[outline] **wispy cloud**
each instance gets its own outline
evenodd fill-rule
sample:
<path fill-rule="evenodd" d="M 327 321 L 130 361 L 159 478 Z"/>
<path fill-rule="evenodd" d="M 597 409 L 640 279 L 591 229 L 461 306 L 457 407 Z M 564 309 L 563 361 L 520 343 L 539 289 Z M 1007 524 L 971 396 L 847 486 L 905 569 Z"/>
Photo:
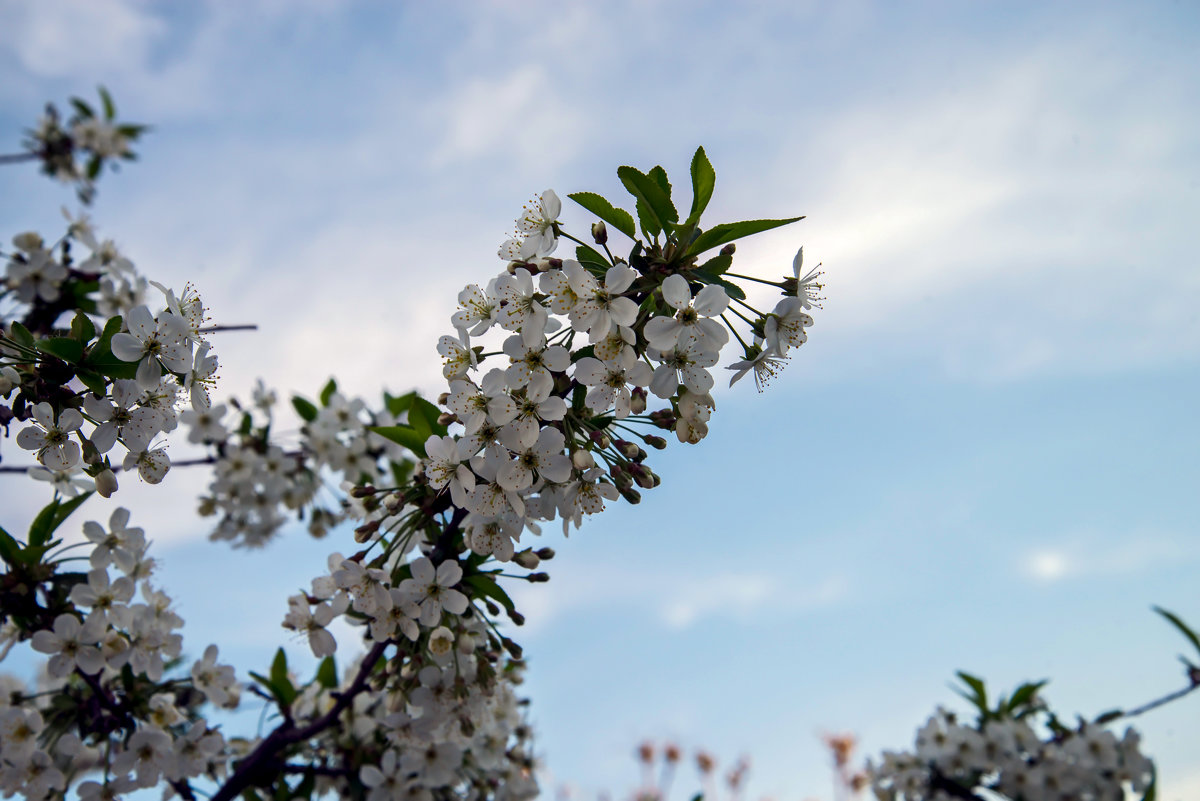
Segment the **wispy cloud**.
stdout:
<path fill-rule="evenodd" d="M 1077 535 L 1029 550 L 1019 559 L 1017 567 L 1021 574 L 1035 581 L 1049 583 L 1074 579 L 1137 574 L 1172 563 L 1185 563 L 1200 560 L 1200 546 L 1188 538 L 1157 533 L 1140 532 L 1125 535 L 1119 538 L 1095 535 Z"/>

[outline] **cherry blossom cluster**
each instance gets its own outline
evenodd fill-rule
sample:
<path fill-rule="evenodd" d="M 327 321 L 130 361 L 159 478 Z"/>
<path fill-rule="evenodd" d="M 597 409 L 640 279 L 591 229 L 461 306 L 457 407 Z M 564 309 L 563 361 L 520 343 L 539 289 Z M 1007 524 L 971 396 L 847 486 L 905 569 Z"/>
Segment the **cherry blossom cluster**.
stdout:
<path fill-rule="evenodd" d="M 732 334 L 742 343 L 745 359 L 732 365 L 734 382 L 752 370 L 760 384 L 775 371 L 791 349 L 805 343 L 817 294 L 819 270 L 800 276 L 803 249 L 794 260 L 795 276 L 774 284 L 786 293 L 773 312 L 764 315 L 745 302 L 743 290 L 725 279 L 733 252 L 731 244 L 705 264 L 672 248 L 636 241 L 628 259 L 612 256 L 604 223 L 593 228 L 593 239 L 608 255 L 581 243 L 575 259 L 550 257 L 565 233 L 558 219 L 562 204 L 551 189 L 528 204 L 517 221 L 516 235 L 501 246 L 500 257 L 515 260 L 485 286 L 470 284 L 459 294 L 459 308 L 450 319 L 457 332 L 438 340 L 449 390 L 442 398 L 461 432 L 428 441 L 424 472 L 431 488 L 448 490 L 455 506 L 470 512 L 464 523 L 467 544 L 475 553 L 510 560 L 524 528 L 561 518 L 564 530 L 621 496 L 633 504 L 660 479 L 646 464 L 646 446 L 661 450 L 667 441 L 634 428 L 673 431 L 679 441 L 694 444 L 705 438 L 713 409 L 713 369 Z M 747 324 L 757 343 L 747 346 L 734 323 Z M 497 335 L 494 349 L 475 344 L 490 333 Z M 484 361 L 494 355 L 507 363 L 485 370 Z"/>
<path fill-rule="evenodd" d="M 95 193 L 95 181 L 106 164 L 116 164 L 118 160 L 131 160 L 135 158 L 132 146 L 146 129 L 144 125 L 120 123 L 116 120 L 116 110 L 111 95 L 101 86 L 99 93 L 101 103 L 99 109 L 79 98 L 71 98 L 72 114 L 65 121 L 55 106 L 49 104 L 35 127 L 27 132 L 25 146 L 28 154 L 39 161 L 45 174 L 65 183 L 74 184 L 80 201 L 90 203 Z"/>
<path fill-rule="evenodd" d="M 1130 727 L 1121 739 L 1101 725 L 1083 724 L 1071 731 L 1055 724 L 1048 737 L 1039 735 L 1027 718 L 993 717 L 975 726 L 961 724 L 952 713 L 940 708 L 917 732 L 912 752 L 885 752 L 878 764 L 868 764 L 867 771 L 875 797 L 883 801 L 915 801 L 960 797 L 980 797 L 970 793 L 986 790 L 1024 801 L 1103 801 L 1126 798 L 1126 790 L 1145 794 L 1153 780 L 1153 763 L 1139 751 L 1140 736 Z"/>
<path fill-rule="evenodd" d="M 237 546 L 262 547 L 296 514 L 307 519 L 308 533 L 320 538 L 345 519 L 341 486 L 405 479 L 414 466 L 413 455 L 403 447 L 369 430 L 374 426 L 391 427 L 403 419 L 386 406 L 405 399 L 387 397 L 383 408 L 371 410 L 362 398 L 346 398 L 331 380 L 319 397 L 319 406 L 297 396 L 292 403 L 304 420 L 298 435 L 285 440 L 275 435 L 276 394 L 259 382 L 248 406 L 236 401 L 182 414 L 181 421 L 189 428 L 188 441 L 210 447 L 214 477 L 200 503 L 201 515 L 221 517 L 211 537 Z M 321 488 L 328 490 L 326 501 L 319 498 Z"/>
<path fill-rule="evenodd" d="M 69 217 L 66 234 L 51 246 L 33 231 L 17 235 L 7 259 L 5 279 L 0 291 L 0 403 L 0 422 L 20 421 L 28 424 L 17 432 L 16 446 L 32 453 L 39 465 L 31 469 L 33 477 L 50 482 L 64 496 L 94 489 L 107 496 L 117 490 L 116 470 L 136 471 L 145 482 L 159 483 L 171 465 L 159 437 L 176 429 L 183 406 L 206 410 L 218 363 L 205 334 L 205 306 L 190 285 L 180 294 L 154 282 L 157 304 L 147 300 L 148 282 L 110 240 L 99 241 L 87 216 Z M 83 245 L 91 253 L 76 261 L 73 245 Z"/>
<path fill-rule="evenodd" d="M 18 794 L 31 801 L 58 797 L 72 786 L 80 799 L 104 799 L 165 783 L 179 783 L 204 774 L 216 779 L 229 755 L 222 732 L 210 727 L 196 710 L 205 702 L 230 709 L 237 706 L 241 691 L 231 666 L 218 664 L 215 644 L 191 665 L 190 675 L 170 679 L 166 666 L 182 656 L 181 620 L 171 608 L 171 599 L 151 582 L 154 566 L 143 530 L 129 525 L 130 512 L 122 507 L 113 513 L 106 528 L 94 520 L 82 526 L 90 549 L 87 574 L 61 574 L 56 582 L 38 585 L 35 593 L 20 592 L 18 582 L 29 584 L 31 570 L 22 571 L 19 557 L 4 586 L 3 654 L 22 639 L 48 659 L 44 684 L 32 693 L 10 677 L 0 702 L 0 791 L 7 797 Z M 59 557 L 49 553 L 43 565 L 54 565 Z"/>

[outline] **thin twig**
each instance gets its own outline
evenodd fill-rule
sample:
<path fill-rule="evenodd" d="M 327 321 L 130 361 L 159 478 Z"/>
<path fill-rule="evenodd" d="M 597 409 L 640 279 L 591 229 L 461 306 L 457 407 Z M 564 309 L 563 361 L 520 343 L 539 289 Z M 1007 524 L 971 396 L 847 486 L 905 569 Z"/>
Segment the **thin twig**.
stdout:
<path fill-rule="evenodd" d="M 1191 677 L 1192 683 L 1188 686 L 1157 699 L 1144 704 L 1131 710 L 1123 712 L 1120 717 L 1125 718 L 1137 716 L 1185 696 L 1194 691 L 1200 688 L 1200 672 Z"/>
<path fill-rule="evenodd" d="M 199 333 L 212 333 L 233 331 L 254 330 L 258 330 L 258 324 L 240 324 L 238 325 L 215 325 L 199 329 Z"/>
<path fill-rule="evenodd" d="M 20 163 L 37 160 L 42 157 L 39 153 L 25 153 L 0 155 L 0 164 Z"/>
<path fill-rule="evenodd" d="M 184 467 L 215 464 L 217 458 L 212 456 L 171 462 L 170 467 Z M 13 474 L 20 473 L 25 474 L 30 468 L 42 466 L 34 463 L 34 465 L 18 466 L 0 466 L 0 474 L 8 473 Z M 120 464 L 110 468 L 115 473 L 122 472 L 124 468 Z"/>

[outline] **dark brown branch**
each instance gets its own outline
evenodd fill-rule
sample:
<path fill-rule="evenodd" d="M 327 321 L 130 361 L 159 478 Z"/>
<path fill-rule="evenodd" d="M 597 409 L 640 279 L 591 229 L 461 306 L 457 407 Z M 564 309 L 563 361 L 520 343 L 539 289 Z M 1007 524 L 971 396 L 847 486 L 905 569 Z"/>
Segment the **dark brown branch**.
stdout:
<path fill-rule="evenodd" d="M 253 752 L 238 764 L 237 768 L 221 788 L 211 797 L 209 801 L 232 801 L 260 777 L 259 773 L 282 751 L 289 746 L 310 738 L 336 724 L 340 714 L 351 705 L 355 697 L 367 688 L 367 683 L 378 661 L 390 642 L 384 641 L 375 644 L 365 657 L 354 681 L 345 692 L 335 694 L 336 702 L 328 712 L 305 726 L 298 728 L 290 720 L 286 721 L 268 735 Z"/>
<path fill-rule="evenodd" d="M 25 153 L 0 155 L 0 164 L 22 163 L 29 161 L 35 161 L 41 158 L 41 154 L 37 153 L 27 152 Z"/>

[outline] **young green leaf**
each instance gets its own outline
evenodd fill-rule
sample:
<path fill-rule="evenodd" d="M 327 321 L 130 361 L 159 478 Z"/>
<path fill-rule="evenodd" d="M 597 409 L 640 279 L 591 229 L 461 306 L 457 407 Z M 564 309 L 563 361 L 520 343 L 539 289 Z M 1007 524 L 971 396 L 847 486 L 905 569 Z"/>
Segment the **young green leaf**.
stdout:
<path fill-rule="evenodd" d="M 328 407 L 330 400 L 337 390 L 337 386 L 336 381 L 331 377 L 321 391 L 319 396 L 320 402 L 323 407 Z"/>
<path fill-rule="evenodd" d="M 60 359 L 70 364 L 78 364 L 83 358 L 83 347 L 77 339 L 66 337 L 58 337 L 39 340 L 35 346 L 37 350 Z"/>
<path fill-rule="evenodd" d="M 12 321 L 10 329 L 11 337 L 19 344 L 28 347 L 33 347 L 35 341 L 33 336 L 26 327 L 17 321 Z"/>
<path fill-rule="evenodd" d="M 96 332 L 94 324 L 88 315 L 81 312 L 77 312 L 71 323 L 71 336 L 83 345 L 89 343 L 95 336 Z"/>
<path fill-rule="evenodd" d="M 293 396 L 291 402 L 298 415 L 307 422 L 312 422 L 317 418 L 319 411 L 315 405 L 303 397 L 297 396 Z"/>
<path fill-rule="evenodd" d="M 981 679 L 963 671 L 957 671 L 956 675 L 970 689 L 970 693 L 956 686 L 953 690 L 971 703 L 979 710 L 981 717 L 986 718 L 989 713 L 985 683 Z"/>
<path fill-rule="evenodd" d="M 701 234 L 692 244 L 688 251 L 689 255 L 697 255 L 710 249 L 744 237 L 796 222 L 805 218 L 801 216 L 794 218 L 744 221 L 733 223 L 719 224 Z"/>
<path fill-rule="evenodd" d="M 693 157 L 690 167 L 693 192 L 693 200 L 686 224 L 695 225 L 710 201 L 715 185 L 715 172 L 705 153 L 703 147 L 699 147 Z"/>
<path fill-rule="evenodd" d="M 102 86 L 98 87 L 100 97 L 102 102 L 106 120 L 111 120 L 115 118 L 116 114 L 115 105 L 109 92 Z"/>
<path fill-rule="evenodd" d="M 74 498 L 61 502 L 56 499 L 41 510 L 32 523 L 29 531 L 28 542 L 31 547 L 41 546 L 49 542 L 52 534 L 67 518 L 71 513 L 90 497 L 91 492 L 86 492 Z"/>
<path fill-rule="evenodd" d="M 380 435 L 407 448 L 414 453 L 423 458 L 427 455 L 424 444 L 428 437 L 428 433 L 423 435 L 410 425 L 400 424 L 392 426 L 368 426 L 367 430 Z"/>
<path fill-rule="evenodd" d="M 603 274 L 612 266 L 601 254 L 592 248 L 586 245 L 579 245 L 576 249 L 576 258 L 583 266 L 588 267 Z"/>
<path fill-rule="evenodd" d="M 636 227 L 632 215 L 622 209 L 616 208 L 606 199 L 598 194 L 587 192 L 577 192 L 567 196 L 584 208 L 597 216 L 606 223 L 612 226 L 631 239 L 636 239 Z"/>
<path fill-rule="evenodd" d="M 1200 637 L 1190 628 L 1185 624 L 1183 620 L 1173 613 L 1160 607 L 1156 606 L 1152 609 L 1159 614 L 1175 626 L 1196 648 L 1200 653 Z"/>
<path fill-rule="evenodd" d="M 670 199 L 669 190 L 665 191 L 659 179 L 644 174 L 632 167 L 624 166 L 618 168 L 618 177 L 629 192 L 639 201 L 644 211 L 660 229 L 665 229 L 670 225 L 678 222 L 678 214 Z M 665 183 L 665 173 L 663 171 L 661 181 Z"/>
<path fill-rule="evenodd" d="M 0 558 L 5 562 L 11 566 L 16 566 L 19 561 L 19 556 L 21 549 L 21 544 L 0 526 Z"/>
<path fill-rule="evenodd" d="M 504 590 L 498 585 L 494 579 L 485 574 L 476 574 L 465 577 L 464 582 L 475 590 L 481 595 L 497 602 L 510 612 L 515 610 L 514 603 Z"/>

